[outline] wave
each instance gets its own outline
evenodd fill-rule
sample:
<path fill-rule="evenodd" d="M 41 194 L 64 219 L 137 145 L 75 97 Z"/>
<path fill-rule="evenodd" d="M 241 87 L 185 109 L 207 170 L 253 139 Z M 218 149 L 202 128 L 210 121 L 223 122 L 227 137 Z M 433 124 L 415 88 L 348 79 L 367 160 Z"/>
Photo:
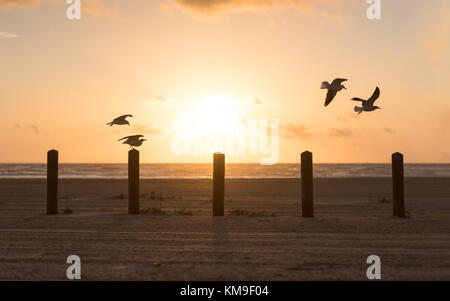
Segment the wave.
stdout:
<path fill-rule="evenodd" d="M 212 178 L 212 164 L 140 164 L 140 175 L 142 179 Z M 341 178 L 352 177 L 356 178 L 367 177 L 391 177 L 391 164 L 314 164 L 314 176 L 320 178 Z M 227 164 L 226 171 L 227 178 L 300 178 L 300 164 L 281 164 L 270 166 L 264 166 L 257 164 Z M 128 169 L 126 164 L 59 164 L 59 178 L 121 179 L 127 178 Z M 46 177 L 46 164 L 0 164 L 0 179 L 14 178 L 31 179 L 42 179 Z M 405 164 L 405 177 L 450 177 L 450 164 Z"/>

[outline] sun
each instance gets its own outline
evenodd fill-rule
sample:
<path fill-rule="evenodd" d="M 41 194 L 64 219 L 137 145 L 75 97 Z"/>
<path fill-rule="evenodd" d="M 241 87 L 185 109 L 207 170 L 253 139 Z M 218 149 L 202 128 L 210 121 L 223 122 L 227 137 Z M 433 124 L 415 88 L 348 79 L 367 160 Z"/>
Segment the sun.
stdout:
<path fill-rule="evenodd" d="M 177 118 L 174 124 L 174 131 L 178 133 L 178 137 L 182 136 L 188 146 L 191 140 L 198 144 L 208 143 L 213 144 L 217 139 L 221 141 L 227 137 L 234 137 L 239 127 L 240 118 L 239 103 L 237 100 L 225 97 L 221 95 L 211 95 L 195 102 Z M 224 151 L 223 147 L 215 147 L 214 151 Z"/>
<path fill-rule="evenodd" d="M 238 101 L 219 95 L 211 95 L 193 104 L 193 106 L 187 111 L 182 114 L 181 118 L 186 126 L 192 129 L 196 136 L 209 137 L 219 135 L 223 135 L 232 134 L 236 128 L 237 123 L 239 119 L 238 105 Z"/>
<path fill-rule="evenodd" d="M 235 129 L 238 118 L 237 102 L 233 100 L 220 95 L 215 95 L 213 96 L 209 96 L 195 104 L 192 114 L 195 132 L 199 135 L 205 136 L 212 135 L 224 135 L 233 133 Z"/>

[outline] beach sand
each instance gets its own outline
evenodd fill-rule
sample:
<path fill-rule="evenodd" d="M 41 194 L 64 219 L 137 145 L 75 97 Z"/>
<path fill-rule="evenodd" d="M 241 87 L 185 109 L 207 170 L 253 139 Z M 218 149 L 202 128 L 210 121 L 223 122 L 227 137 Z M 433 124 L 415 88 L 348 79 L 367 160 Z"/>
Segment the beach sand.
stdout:
<path fill-rule="evenodd" d="M 127 180 L 60 180 L 59 203 L 60 213 L 67 207 L 73 210 L 71 214 L 46 215 L 46 180 L 0 180 L 0 280 L 66 280 L 66 258 L 70 255 L 80 255 L 83 280 L 360 280 L 366 280 L 367 259 L 369 255 L 380 255 L 382 280 L 450 280 L 450 178 L 406 178 L 406 209 L 410 215 L 408 219 L 393 218 L 392 203 L 378 201 L 379 196 L 391 199 L 391 178 L 368 179 L 315 179 L 315 218 L 301 218 L 300 181 L 295 179 L 235 179 L 226 181 L 225 217 L 211 217 L 212 180 L 141 180 L 141 208 L 162 208 L 164 215 L 152 213 L 131 216 L 127 214 Z M 163 201 L 152 200 L 149 196 L 152 191 L 163 196 Z"/>

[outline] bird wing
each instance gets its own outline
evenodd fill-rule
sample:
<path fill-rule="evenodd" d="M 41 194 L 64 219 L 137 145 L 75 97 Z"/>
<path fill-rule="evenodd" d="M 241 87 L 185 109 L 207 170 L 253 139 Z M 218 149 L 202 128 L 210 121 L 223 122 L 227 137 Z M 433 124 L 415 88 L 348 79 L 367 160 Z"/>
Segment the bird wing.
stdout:
<path fill-rule="evenodd" d="M 117 141 L 121 141 L 126 139 L 131 140 L 136 140 L 140 138 L 144 137 L 144 135 L 134 135 L 132 136 L 128 136 L 120 139 Z"/>
<path fill-rule="evenodd" d="M 377 86 L 372 96 L 367 100 L 369 101 L 367 101 L 369 105 L 373 105 L 375 101 L 379 98 L 380 94 L 380 90 Z"/>
<path fill-rule="evenodd" d="M 325 81 L 321 83 L 321 89 L 328 89 L 330 86 L 331 85 L 327 82 L 329 81 Z"/>
<path fill-rule="evenodd" d="M 362 113 L 364 110 L 364 108 L 356 106 L 354 108 L 355 113 L 356 112 L 358 112 L 358 114 Z"/>
<path fill-rule="evenodd" d="M 333 89 L 329 89 L 327 95 L 325 103 L 325 107 L 329 105 L 336 95 L 337 93 L 337 91 Z"/>
<path fill-rule="evenodd" d="M 354 101 L 361 101 L 363 106 L 365 106 L 365 105 L 367 101 L 360 98 L 355 97 L 351 99 Z"/>
<path fill-rule="evenodd" d="M 133 115 L 127 114 L 128 115 L 123 115 L 118 117 L 115 119 L 114 119 L 115 121 L 124 120 L 128 117 L 133 117 Z"/>
<path fill-rule="evenodd" d="M 347 79 L 337 78 L 335 79 L 334 79 L 331 85 L 334 86 L 338 86 L 342 84 L 343 82 L 347 81 Z"/>

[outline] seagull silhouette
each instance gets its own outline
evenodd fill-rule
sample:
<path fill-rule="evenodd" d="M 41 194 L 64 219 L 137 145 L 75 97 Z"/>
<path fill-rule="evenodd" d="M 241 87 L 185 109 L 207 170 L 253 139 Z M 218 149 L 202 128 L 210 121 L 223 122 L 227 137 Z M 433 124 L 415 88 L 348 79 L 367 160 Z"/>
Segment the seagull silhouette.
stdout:
<path fill-rule="evenodd" d="M 119 141 L 127 140 L 122 143 L 130 145 L 130 148 L 134 149 L 134 147 L 138 147 L 142 145 L 144 141 L 148 141 L 145 139 L 139 139 L 144 137 L 144 135 L 136 135 L 132 136 L 128 136 L 118 140 Z"/>
<path fill-rule="evenodd" d="M 327 89 L 328 91 L 326 98 L 325 105 L 325 107 L 329 105 L 339 91 L 340 91 L 347 88 L 341 84 L 346 81 L 347 81 L 347 79 L 337 78 L 338 79 L 334 79 L 332 83 L 330 84 L 326 81 L 321 83 L 321 89 Z"/>
<path fill-rule="evenodd" d="M 379 98 L 380 94 L 380 90 L 377 86 L 373 94 L 368 100 L 364 100 L 359 98 L 352 98 L 353 101 L 361 101 L 362 103 L 362 107 L 355 106 L 354 110 L 360 114 L 364 111 L 369 112 L 374 111 L 381 108 L 377 106 L 374 106 L 375 101 Z"/>
<path fill-rule="evenodd" d="M 128 124 L 130 127 L 130 123 L 125 119 L 128 117 L 133 117 L 133 115 L 132 115 L 126 114 L 128 115 L 123 115 L 114 119 L 112 122 L 106 124 L 110 126 L 117 125 L 123 125 Z"/>

